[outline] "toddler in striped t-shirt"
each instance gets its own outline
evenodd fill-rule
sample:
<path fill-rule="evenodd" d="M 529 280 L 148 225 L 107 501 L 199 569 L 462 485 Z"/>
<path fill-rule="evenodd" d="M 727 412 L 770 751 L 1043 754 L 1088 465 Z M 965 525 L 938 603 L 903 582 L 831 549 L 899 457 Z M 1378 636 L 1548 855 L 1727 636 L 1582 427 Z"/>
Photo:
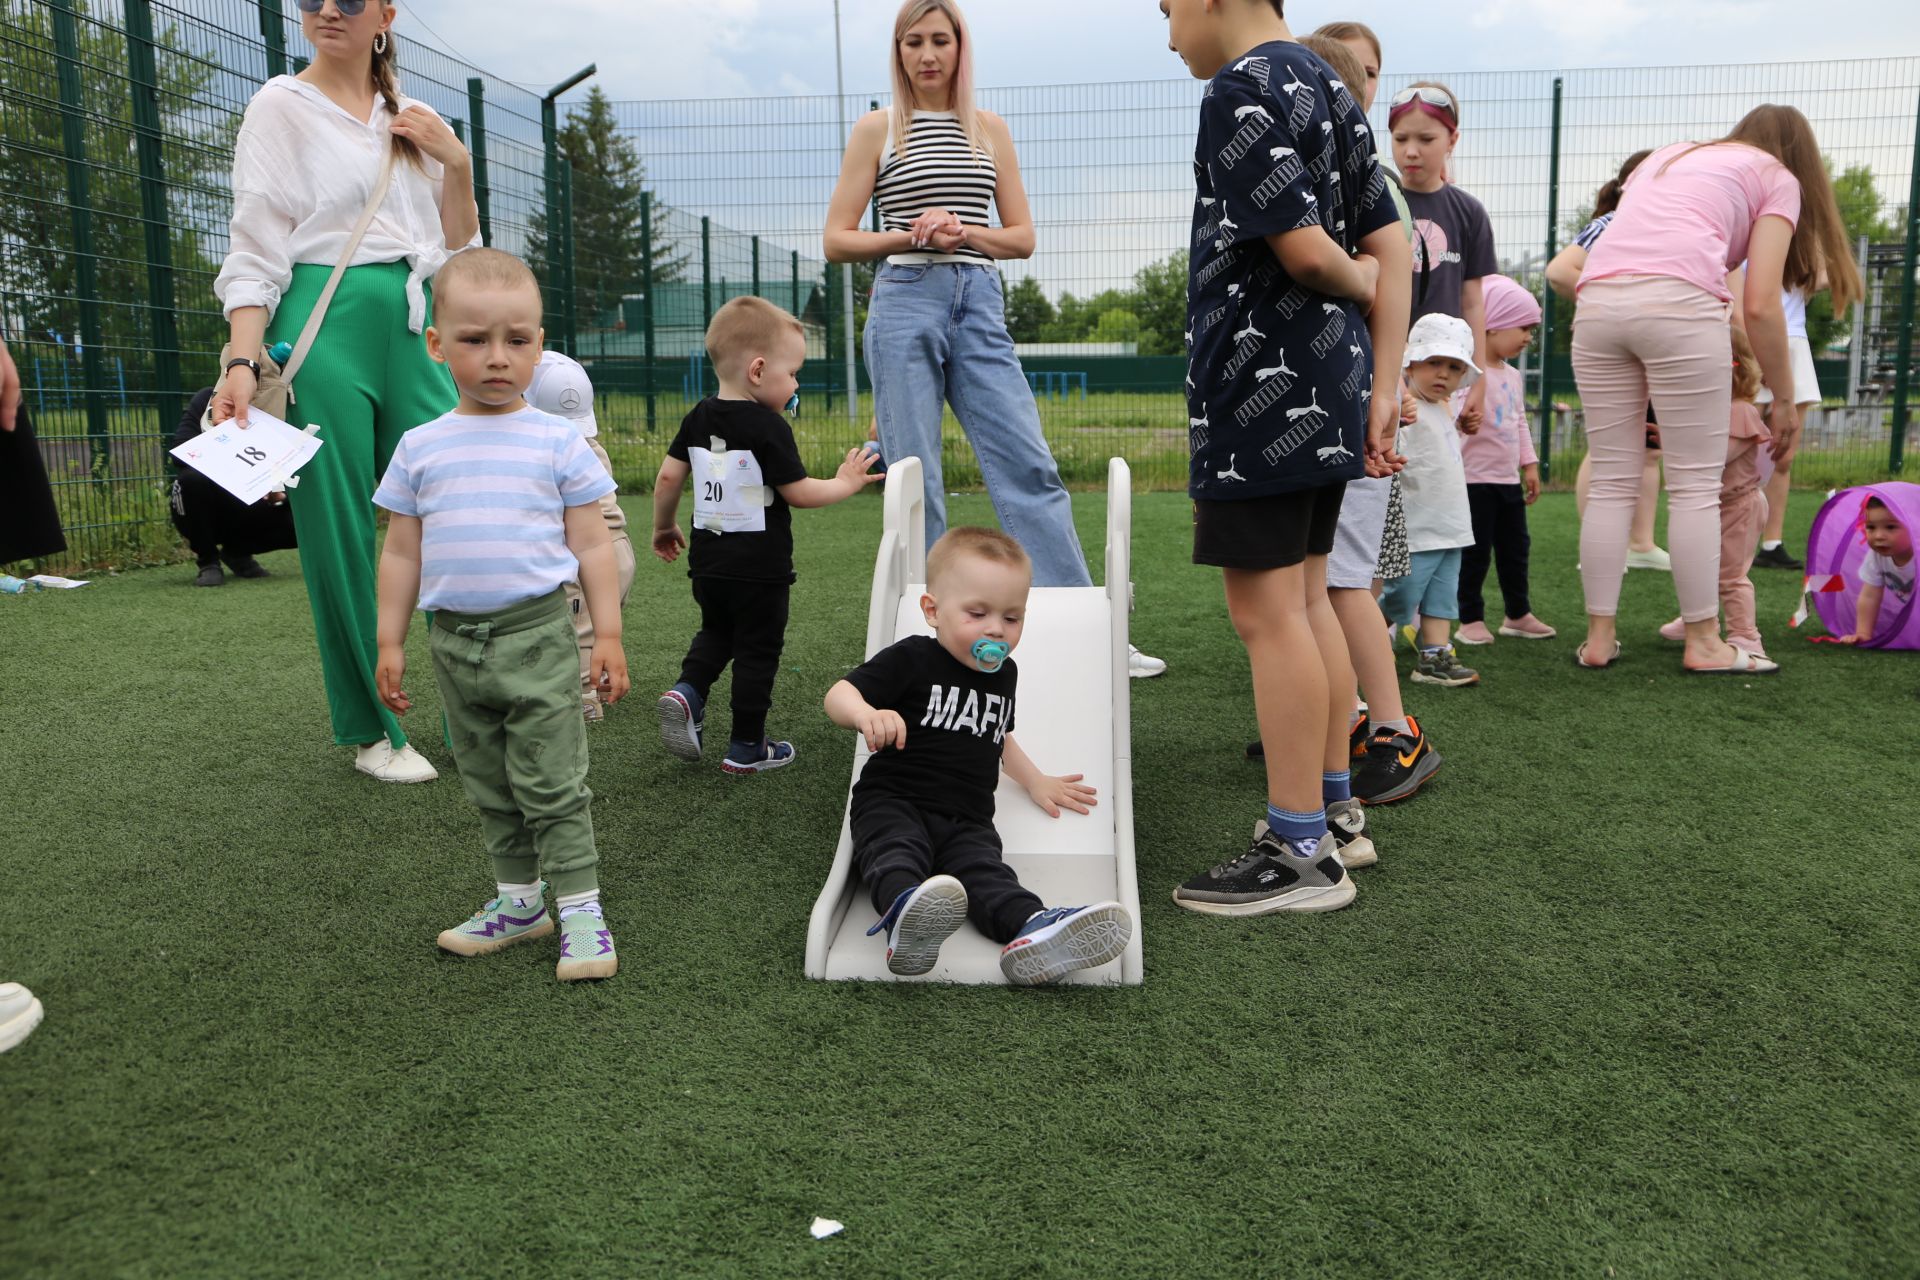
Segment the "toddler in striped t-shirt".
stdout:
<path fill-rule="evenodd" d="M 604 701 L 616 701 L 628 691 L 615 558 L 599 503 L 616 485 L 571 423 L 529 408 L 524 398 L 543 346 L 541 295 L 532 273 L 518 258 L 492 249 L 471 249 L 454 256 L 437 274 L 435 324 L 426 331 L 429 354 L 449 367 L 460 395 L 456 410 L 403 435 L 373 501 L 392 515 L 380 565 L 377 684 L 382 701 L 398 714 L 412 705 L 402 687 L 408 622 L 416 605 L 432 612 L 430 647 L 456 762 L 468 797 L 479 810 L 498 893 L 468 920 L 438 935 L 441 948 L 473 957 L 554 933 L 540 873 L 553 882 L 562 941 L 556 976 L 563 980 L 612 977 L 618 958 L 600 905 L 575 634 L 564 587 L 577 580 L 595 625 L 589 672 Z"/>

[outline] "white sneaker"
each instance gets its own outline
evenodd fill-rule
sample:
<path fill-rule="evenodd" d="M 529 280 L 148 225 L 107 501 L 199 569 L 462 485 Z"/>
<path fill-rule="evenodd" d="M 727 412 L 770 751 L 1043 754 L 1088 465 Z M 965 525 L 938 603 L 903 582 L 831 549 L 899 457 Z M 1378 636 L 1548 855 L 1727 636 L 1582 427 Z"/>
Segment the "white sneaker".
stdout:
<path fill-rule="evenodd" d="M 42 1004 L 27 988 L 15 983 L 0 983 L 0 1053 L 9 1050 L 23 1041 L 42 1020 L 44 1010 Z"/>
<path fill-rule="evenodd" d="M 1629 550 L 1625 567 L 1630 570 L 1644 570 L 1664 572 L 1671 572 L 1671 563 L 1668 551 L 1656 546 L 1646 551 Z"/>
<path fill-rule="evenodd" d="M 1152 678 L 1164 674 L 1167 669 L 1167 663 L 1163 660 L 1143 653 L 1136 647 L 1129 645 L 1129 677 L 1136 679 Z"/>
<path fill-rule="evenodd" d="M 433 781 L 439 776 L 433 766 L 408 744 L 396 750 L 385 739 L 357 749 L 355 768 L 378 781 L 396 783 L 417 783 Z"/>

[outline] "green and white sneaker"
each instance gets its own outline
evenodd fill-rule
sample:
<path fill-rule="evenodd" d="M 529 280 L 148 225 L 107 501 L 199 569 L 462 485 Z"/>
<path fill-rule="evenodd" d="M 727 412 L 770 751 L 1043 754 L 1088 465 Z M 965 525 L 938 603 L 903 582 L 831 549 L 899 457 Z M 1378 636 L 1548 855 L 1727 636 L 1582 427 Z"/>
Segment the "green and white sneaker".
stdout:
<path fill-rule="evenodd" d="M 561 981 L 608 978 L 614 975 L 618 968 L 617 956 L 611 934 L 600 911 L 590 907 L 570 911 L 560 919 L 561 951 L 555 975 Z"/>
<path fill-rule="evenodd" d="M 440 948 L 457 955 L 476 956 L 491 954 L 518 942 L 548 936 L 554 932 L 554 922 L 544 903 L 545 883 L 541 883 L 539 896 L 531 901 L 498 897 L 491 899 L 462 924 L 442 932 L 436 939 Z"/>

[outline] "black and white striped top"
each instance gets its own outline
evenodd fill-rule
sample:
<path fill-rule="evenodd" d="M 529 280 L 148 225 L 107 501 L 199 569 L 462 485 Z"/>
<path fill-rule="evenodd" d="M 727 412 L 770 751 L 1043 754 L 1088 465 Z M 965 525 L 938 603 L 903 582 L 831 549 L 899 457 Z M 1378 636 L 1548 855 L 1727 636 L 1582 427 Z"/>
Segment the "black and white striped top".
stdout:
<path fill-rule="evenodd" d="M 997 184 L 997 170 L 990 155 L 974 155 L 954 112 L 914 112 L 905 157 L 894 150 L 891 135 L 876 178 L 874 194 L 886 230 L 905 231 L 929 208 L 945 208 L 969 226 L 989 227 L 988 211 Z M 961 262 L 991 262 L 989 256 L 969 245 L 950 255 L 927 250 L 891 255 L 888 260 L 894 263 Z"/>

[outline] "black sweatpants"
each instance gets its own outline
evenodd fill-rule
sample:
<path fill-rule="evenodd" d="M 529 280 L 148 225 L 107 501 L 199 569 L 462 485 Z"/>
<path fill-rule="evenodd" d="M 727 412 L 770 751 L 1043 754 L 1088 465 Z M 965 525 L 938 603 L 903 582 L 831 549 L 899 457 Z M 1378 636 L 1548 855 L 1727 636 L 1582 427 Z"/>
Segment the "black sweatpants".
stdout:
<path fill-rule="evenodd" d="M 701 609 L 701 628 L 692 641 L 682 666 L 680 680 L 692 686 L 704 700 L 730 660 L 733 666 L 731 741 L 758 744 L 766 738 L 766 723 L 789 615 L 790 584 L 697 576 L 692 581 L 694 599 Z"/>
<path fill-rule="evenodd" d="M 883 916 L 900 893 L 939 873 L 956 878 L 967 891 L 969 919 L 982 934 L 1001 944 L 1011 942 L 1031 915 L 1045 908 L 1041 900 L 1020 884 L 1014 871 L 1003 861 L 1001 840 L 991 823 L 927 812 L 905 798 L 884 797 L 859 800 L 851 812 L 855 870 L 869 887 L 875 909 Z"/>
<path fill-rule="evenodd" d="M 296 547 L 296 538 L 290 506 L 259 501 L 249 506 L 197 470 L 182 467 L 172 486 L 170 513 L 173 524 L 192 549 L 201 568 L 217 564 L 223 552 L 231 558 Z"/>
<path fill-rule="evenodd" d="M 1482 591 L 1490 563 L 1496 564 L 1506 618 L 1518 620 L 1531 612 L 1528 583 L 1530 542 L 1523 485 L 1469 483 L 1467 489 L 1474 543 L 1463 551 L 1458 597 L 1460 623 L 1485 622 L 1485 609 Z"/>

